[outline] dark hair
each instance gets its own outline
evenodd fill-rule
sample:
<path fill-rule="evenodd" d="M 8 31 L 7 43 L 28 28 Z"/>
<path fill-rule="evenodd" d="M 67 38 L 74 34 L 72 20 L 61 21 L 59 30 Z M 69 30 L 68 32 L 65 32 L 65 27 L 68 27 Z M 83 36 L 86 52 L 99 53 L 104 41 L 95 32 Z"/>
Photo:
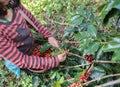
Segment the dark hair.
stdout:
<path fill-rule="evenodd" d="M 20 2 L 20 0 L 11 0 L 7 6 L 4 6 L 3 3 L 0 2 L 0 17 L 2 17 L 6 15 L 7 15 L 7 8 L 13 8 L 13 9 L 18 6 L 19 6 Z"/>
<path fill-rule="evenodd" d="M 9 4 L 8 3 L 8 7 L 14 8 L 18 6 L 19 6 L 20 2 L 20 0 L 11 0 Z"/>

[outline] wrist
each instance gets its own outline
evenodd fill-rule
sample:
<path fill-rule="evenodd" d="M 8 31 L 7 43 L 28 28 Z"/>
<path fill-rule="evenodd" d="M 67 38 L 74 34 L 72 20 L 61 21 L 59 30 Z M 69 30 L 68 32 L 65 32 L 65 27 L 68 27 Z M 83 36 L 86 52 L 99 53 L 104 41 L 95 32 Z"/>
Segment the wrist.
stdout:
<path fill-rule="evenodd" d="M 60 66 L 59 65 L 60 62 L 58 56 L 55 56 L 56 62 L 56 66 Z"/>

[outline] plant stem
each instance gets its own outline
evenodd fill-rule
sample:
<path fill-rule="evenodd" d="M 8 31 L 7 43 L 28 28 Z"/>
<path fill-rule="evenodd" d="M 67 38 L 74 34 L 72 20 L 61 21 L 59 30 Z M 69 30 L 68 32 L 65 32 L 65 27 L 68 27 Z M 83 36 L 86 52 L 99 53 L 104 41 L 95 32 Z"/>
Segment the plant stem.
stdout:
<path fill-rule="evenodd" d="M 90 70 L 91 72 L 94 66 L 94 61 L 93 63 L 89 69 L 88 68 L 88 73 Z"/>
<path fill-rule="evenodd" d="M 91 65 L 89 64 L 83 64 L 81 65 L 71 66 L 67 66 L 61 69 L 66 69 L 75 68 L 85 66 Z"/>
<path fill-rule="evenodd" d="M 98 63 L 113 63 L 120 64 L 120 62 L 108 61 L 101 60 L 97 60 L 93 62 Z"/>
<path fill-rule="evenodd" d="M 116 79 L 118 80 L 111 81 L 107 83 L 105 83 L 94 87 L 104 87 L 114 85 L 119 83 L 120 85 L 120 79 Z"/>
<path fill-rule="evenodd" d="M 92 62 L 97 63 L 113 63 L 120 64 L 120 62 L 110 61 L 100 60 L 96 60 Z M 80 56 L 77 54 L 75 54 L 71 52 L 69 52 L 68 55 L 72 55 L 85 60 L 82 56 Z"/>
<path fill-rule="evenodd" d="M 69 52 L 68 55 L 76 56 L 76 57 L 86 60 L 81 56 L 80 56 L 77 54 L 75 54 L 71 52 Z"/>
<path fill-rule="evenodd" d="M 82 64 L 82 65 L 70 66 L 65 66 L 67 67 L 62 66 L 62 69 L 58 70 L 58 72 L 62 70 L 74 68 L 86 66 L 91 65 L 89 64 Z"/>
<path fill-rule="evenodd" d="M 76 78 L 72 78 L 65 81 L 70 81 L 75 79 Z"/>
<path fill-rule="evenodd" d="M 89 84 L 93 82 L 102 80 L 103 79 L 111 77 L 120 76 L 120 73 L 116 74 L 112 74 L 108 75 L 98 78 L 92 80 L 85 83 L 82 84 L 84 85 Z"/>

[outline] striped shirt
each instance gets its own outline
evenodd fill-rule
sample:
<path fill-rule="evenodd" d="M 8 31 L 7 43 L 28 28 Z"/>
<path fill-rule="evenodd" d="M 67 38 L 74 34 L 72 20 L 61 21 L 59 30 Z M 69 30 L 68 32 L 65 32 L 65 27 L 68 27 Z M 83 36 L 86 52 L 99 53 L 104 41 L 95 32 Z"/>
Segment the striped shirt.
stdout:
<path fill-rule="evenodd" d="M 21 68 L 40 69 L 50 69 L 58 66 L 59 64 L 59 62 L 57 56 L 55 56 L 51 58 L 45 58 L 37 56 L 29 55 L 27 53 L 34 45 L 34 37 L 32 33 L 31 33 L 29 28 L 31 28 L 35 30 L 28 22 L 24 19 L 16 8 L 14 8 L 13 11 L 13 16 L 11 21 L 6 23 L 0 22 L 0 55 L 6 60 L 8 60 L 14 64 Z M 38 20 L 36 20 L 34 16 L 21 4 L 18 7 L 30 18 L 37 27 L 39 30 L 37 31 L 38 33 L 43 35 L 46 38 L 51 37 L 52 35 L 48 29 L 41 24 L 40 24 Z"/>

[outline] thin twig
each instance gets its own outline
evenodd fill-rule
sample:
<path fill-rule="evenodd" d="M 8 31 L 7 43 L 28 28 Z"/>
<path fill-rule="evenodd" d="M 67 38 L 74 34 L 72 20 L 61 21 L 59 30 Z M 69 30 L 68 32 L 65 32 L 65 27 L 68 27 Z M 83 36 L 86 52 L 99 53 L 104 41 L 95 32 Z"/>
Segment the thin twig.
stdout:
<path fill-rule="evenodd" d="M 116 63 L 120 64 L 120 62 L 108 61 L 100 60 L 96 60 L 95 63 Z"/>
<path fill-rule="evenodd" d="M 105 83 L 94 87 L 106 87 L 107 85 L 107 87 L 111 85 L 120 84 L 120 79 L 116 79 L 118 80 L 111 81 L 107 83 Z"/>
<path fill-rule="evenodd" d="M 94 61 L 93 63 L 89 69 L 88 68 L 88 73 L 90 70 L 91 72 L 94 66 Z"/>
<path fill-rule="evenodd" d="M 120 76 L 120 73 L 116 74 L 107 75 L 99 78 L 97 78 L 92 80 L 85 83 L 82 84 L 84 85 L 89 84 L 93 82 L 102 80 L 103 79 L 116 76 Z"/>
<path fill-rule="evenodd" d="M 71 66 L 67 66 L 57 71 L 65 70 L 63 69 L 68 69 L 80 67 L 87 66 L 91 64 L 83 64 L 81 65 Z M 63 66 L 62 65 L 62 67 L 63 67 Z"/>
<path fill-rule="evenodd" d="M 111 61 L 101 60 L 95 60 L 94 63 L 113 63 L 120 64 L 120 62 Z M 75 54 L 71 52 L 67 53 L 70 55 L 72 55 L 85 60 L 84 57 L 80 56 L 77 54 Z"/>
<path fill-rule="evenodd" d="M 75 54 L 71 52 L 67 53 L 70 55 L 72 55 L 85 60 L 82 56 L 80 56 L 77 54 Z"/>
<path fill-rule="evenodd" d="M 81 65 L 71 66 L 67 66 L 64 68 L 62 69 L 67 69 L 80 67 L 87 66 L 91 64 L 83 64 Z"/>
<path fill-rule="evenodd" d="M 73 78 L 65 80 L 69 82 L 70 81 L 76 80 L 75 79 L 75 78 Z"/>

